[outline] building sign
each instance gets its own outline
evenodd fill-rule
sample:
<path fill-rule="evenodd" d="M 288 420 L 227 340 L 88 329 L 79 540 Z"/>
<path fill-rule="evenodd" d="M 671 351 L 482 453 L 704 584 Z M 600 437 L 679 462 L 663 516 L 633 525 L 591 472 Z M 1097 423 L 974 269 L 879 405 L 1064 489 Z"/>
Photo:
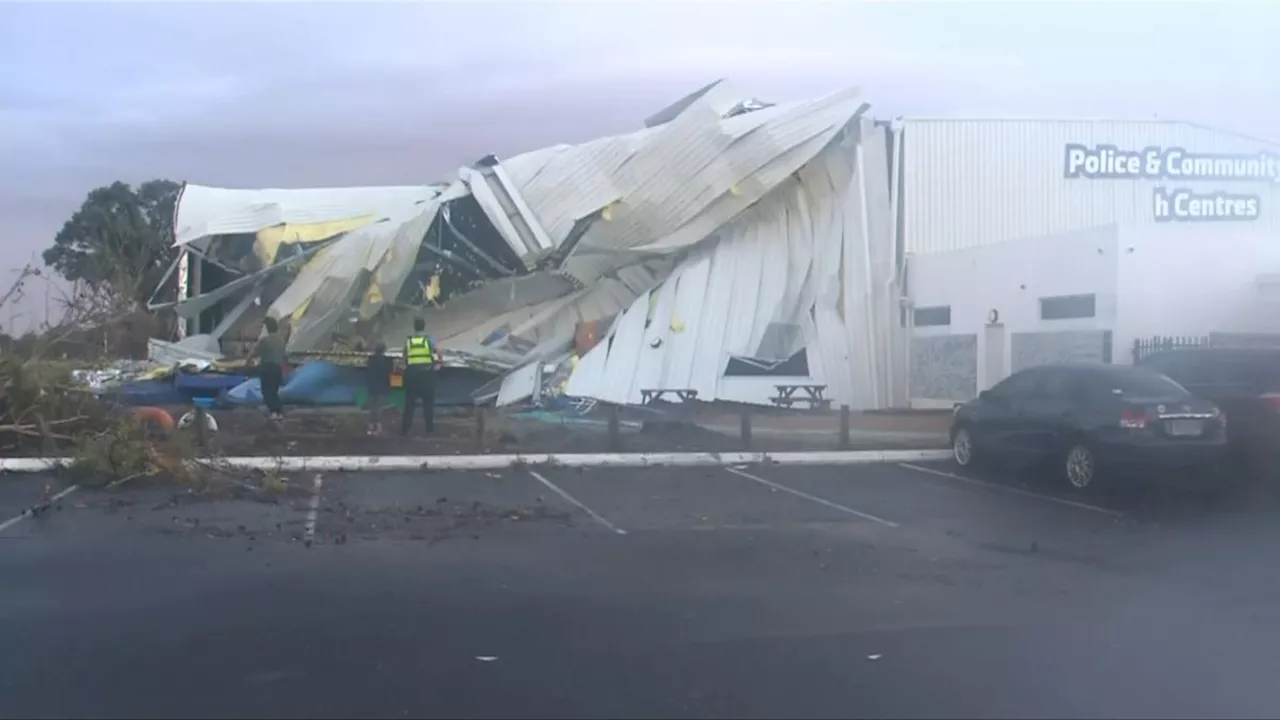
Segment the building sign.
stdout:
<path fill-rule="evenodd" d="M 1148 147 L 1141 150 L 1128 150 L 1110 145 L 1089 146 L 1068 143 L 1065 148 L 1065 178 L 1167 181 L 1173 183 L 1192 181 L 1211 181 L 1219 183 L 1259 183 L 1280 184 L 1280 156 L 1267 152 L 1248 154 L 1196 154 L 1180 147 Z M 1153 189 L 1152 203 L 1153 215 L 1157 221 L 1250 221 L 1259 218 L 1261 197 L 1256 194 L 1226 192 L 1222 190 L 1204 191 L 1161 185 Z"/>

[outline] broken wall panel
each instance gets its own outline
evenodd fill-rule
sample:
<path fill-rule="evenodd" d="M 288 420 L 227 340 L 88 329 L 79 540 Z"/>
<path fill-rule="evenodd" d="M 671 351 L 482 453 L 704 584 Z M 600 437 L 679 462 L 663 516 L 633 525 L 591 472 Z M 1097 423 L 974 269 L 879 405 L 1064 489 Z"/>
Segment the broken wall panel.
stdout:
<path fill-rule="evenodd" d="M 174 245 L 184 245 L 196 240 L 219 235 L 252 234 L 269 227 L 287 224 L 305 224 L 338 221 L 364 216 L 383 217 L 399 208 L 431 199 L 441 192 L 439 185 L 292 189 L 238 189 L 218 188 L 185 183 L 175 210 Z"/>
<path fill-rule="evenodd" d="M 377 311 L 373 307 L 384 297 L 397 295 L 413 268 L 412 262 L 396 261 L 420 247 L 427 228 L 434 219 L 439 203 L 432 201 L 414 209 L 417 213 L 405 220 L 404 215 L 369 225 L 344 235 L 325 248 L 304 267 L 286 293 L 273 303 L 269 312 L 273 317 L 291 317 L 296 332 L 290 339 L 290 349 L 313 349 L 336 326 L 346 321 L 365 316 L 366 304 L 370 306 L 369 318 Z"/>
<path fill-rule="evenodd" d="M 881 382 L 885 342 L 867 332 L 893 332 L 880 315 L 893 288 L 879 281 L 887 252 L 874 247 L 889 218 L 879 218 L 884 203 L 860 177 L 887 160 L 859 150 L 865 104 L 854 89 L 799 103 L 762 107 L 726 119 L 742 96 L 711 84 L 660 126 L 571 146 L 544 148 L 500 162 L 489 156 L 447 186 L 286 191 L 217 191 L 192 185 L 180 209 L 183 242 L 209 244 L 200 227 L 247 236 L 259 261 L 276 246 L 275 261 L 341 226 L 344 230 L 314 256 L 271 303 L 270 313 L 296 321 L 290 347 L 330 343 L 336 331 L 368 333 L 397 348 L 420 316 L 450 357 L 510 369 L 572 350 L 580 324 L 609 320 L 612 330 L 585 355 L 570 381 L 624 402 L 642 385 L 662 382 L 696 388 L 705 399 L 738 392 L 720 383 L 727 356 L 783 359 L 806 347 L 811 373 L 827 378 L 833 394 L 872 406 L 860 388 Z M 631 333 L 637 311 L 650 323 Z M 217 299 L 230 305 L 244 294 Z M 219 218 L 210 199 L 223 203 Z"/>
<path fill-rule="evenodd" d="M 599 211 L 620 198 L 620 191 L 615 187 L 613 178 L 656 131 L 646 130 L 628 134 L 604 138 L 574 146 L 549 158 L 540 170 L 523 180 L 518 172 L 509 173 L 529 208 L 536 216 L 554 245 L 558 246 L 566 238 L 577 221 Z M 522 158 L 517 157 L 508 162 L 514 165 Z"/>
<path fill-rule="evenodd" d="M 597 345 L 579 364 L 590 371 L 574 373 L 567 392 L 613 402 L 639 403 L 641 388 L 691 388 L 699 390 L 699 399 L 766 403 L 773 378 L 737 378 L 731 383 L 721 382 L 727 357 L 756 357 L 769 345 L 779 361 L 808 345 L 810 380 L 828 385 L 828 396 L 857 408 L 883 407 L 889 401 L 881 386 L 888 344 L 873 335 L 880 331 L 868 304 L 887 305 L 896 295 L 892 272 L 882 272 L 881 258 L 892 256 L 891 239 L 868 232 L 867 213 L 888 212 L 887 201 L 865 195 L 857 168 L 865 163 L 855 148 L 834 138 L 820 154 L 756 206 L 716 233 L 713 247 L 689 256 L 660 287 L 652 314 L 644 294 L 625 311 L 610 339 Z M 689 288 L 704 288 L 681 300 L 687 278 Z M 795 326 L 796 330 L 781 334 L 779 326 Z"/>

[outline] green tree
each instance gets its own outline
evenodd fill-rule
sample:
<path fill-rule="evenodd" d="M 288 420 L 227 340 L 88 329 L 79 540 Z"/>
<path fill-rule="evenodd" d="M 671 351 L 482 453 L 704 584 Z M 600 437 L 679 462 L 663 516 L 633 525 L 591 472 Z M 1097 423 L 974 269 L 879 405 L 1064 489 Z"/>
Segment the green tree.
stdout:
<path fill-rule="evenodd" d="M 122 296 L 144 303 L 177 253 L 172 247 L 174 206 L 182 185 L 168 180 L 150 180 L 135 188 L 120 181 L 91 191 L 78 209 L 55 236 L 53 245 L 43 252 L 43 261 L 70 281 L 82 281 L 98 288 L 108 288 Z"/>

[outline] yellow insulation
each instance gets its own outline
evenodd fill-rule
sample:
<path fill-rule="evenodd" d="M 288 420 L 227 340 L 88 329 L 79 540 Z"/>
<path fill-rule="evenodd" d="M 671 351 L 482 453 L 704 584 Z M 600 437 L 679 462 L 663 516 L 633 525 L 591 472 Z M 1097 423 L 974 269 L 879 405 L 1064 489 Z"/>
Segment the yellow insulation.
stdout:
<path fill-rule="evenodd" d="M 281 245 L 288 244 L 318 242 L 366 225 L 376 219 L 376 215 L 366 215 L 342 220 L 309 223 L 283 224 L 262 229 L 257 233 L 254 250 L 265 266 L 270 266 L 274 261 Z"/>

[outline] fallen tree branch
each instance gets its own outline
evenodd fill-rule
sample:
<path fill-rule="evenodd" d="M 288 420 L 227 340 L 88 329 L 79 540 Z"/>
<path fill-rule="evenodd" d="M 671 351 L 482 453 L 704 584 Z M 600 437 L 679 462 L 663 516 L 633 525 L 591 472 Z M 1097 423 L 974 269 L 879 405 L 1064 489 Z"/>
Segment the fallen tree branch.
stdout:
<path fill-rule="evenodd" d="M 7 427 L 0 427 L 0 432 L 9 432 L 26 437 L 39 438 L 48 438 L 69 441 L 75 441 L 72 436 L 40 430 L 39 426 L 11 426 Z"/>
<path fill-rule="evenodd" d="M 39 431 L 39 424 L 8 424 L 6 425 L 0 425 L 0 432 L 14 432 Z M 44 422 L 45 427 L 51 427 L 89 420 L 88 416 L 79 415 L 74 417 L 54 420 Z"/>

